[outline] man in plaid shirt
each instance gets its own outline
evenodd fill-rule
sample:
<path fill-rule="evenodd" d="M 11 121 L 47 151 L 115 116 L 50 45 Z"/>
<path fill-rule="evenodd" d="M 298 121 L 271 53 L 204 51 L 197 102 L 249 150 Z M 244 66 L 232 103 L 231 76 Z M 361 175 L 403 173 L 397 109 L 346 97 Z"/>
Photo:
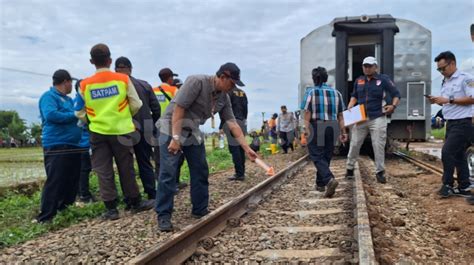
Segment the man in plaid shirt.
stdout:
<path fill-rule="evenodd" d="M 315 86 L 307 90 L 302 106 L 305 111 L 304 117 L 305 123 L 305 133 L 309 138 L 308 150 L 310 157 L 314 164 L 317 170 L 316 179 L 316 191 L 325 192 L 324 197 L 333 197 L 338 184 L 329 168 L 335 144 L 335 140 L 339 137 L 341 142 L 347 142 L 347 135 L 342 114 L 344 107 L 342 96 L 337 90 L 325 84 L 328 77 L 326 69 L 321 66 L 312 70 L 312 76 Z"/>

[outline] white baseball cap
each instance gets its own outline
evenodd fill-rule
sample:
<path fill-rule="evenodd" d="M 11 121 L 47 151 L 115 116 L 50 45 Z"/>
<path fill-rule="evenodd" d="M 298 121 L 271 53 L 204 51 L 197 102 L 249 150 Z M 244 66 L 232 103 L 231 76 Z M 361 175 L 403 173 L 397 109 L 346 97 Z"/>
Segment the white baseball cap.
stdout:
<path fill-rule="evenodd" d="M 376 58 L 372 57 L 373 56 L 369 56 L 365 58 L 364 59 L 362 64 L 364 64 L 362 65 L 366 64 L 375 65 L 373 64 L 377 65 L 377 61 Z"/>

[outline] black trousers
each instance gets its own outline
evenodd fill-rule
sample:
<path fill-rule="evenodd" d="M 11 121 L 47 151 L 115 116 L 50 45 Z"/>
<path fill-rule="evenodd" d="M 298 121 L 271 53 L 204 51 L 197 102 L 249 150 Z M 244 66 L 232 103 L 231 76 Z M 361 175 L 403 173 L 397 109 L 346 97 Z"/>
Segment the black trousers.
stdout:
<path fill-rule="evenodd" d="M 319 187 L 325 187 L 334 176 L 330 169 L 330 165 L 334 149 L 335 143 L 334 145 L 335 140 L 334 129 L 330 127 L 325 128 L 323 127 L 320 132 L 316 129 L 319 127 L 315 123 L 311 123 L 312 129 L 312 135 L 309 136 L 310 141 L 307 146 L 310 159 L 312 160 L 317 170 L 316 175 L 316 185 Z M 324 133 L 324 136 L 320 136 L 320 135 Z"/>
<path fill-rule="evenodd" d="M 286 153 L 287 153 L 289 147 L 293 152 L 294 150 L 293 142 L 294 140 L 294 130 L 287 132 L 280 132 L 280 139 L 281 143 L 280 144 L 285 154 Z"/>
<path fill-rule="evenodd" d="M 452 120 L 448 120 L 447 124 L 445 140 L 442 150 L 443 176 L 442 178 L 443 184 L 453 186 L 454 182 L 454 170 L 456 169 L 458 177 L 458 188 L 464 189 L 470 186 L 469 175 L 469 169 L 468 169 L 466 152 L 471 143 L 471 138 L 474 135 L 471 117 L 466 119 Z"/>
<path fill-rule="evenodd" d="M 43 149 L 44 153 L 44 162 L 47 178 L 42 191 L 41 200 L 41 209 L 37 219 L 40 222 L 51 220 L 56 214 L 58 210 L 64 210 L 68 206 L 74 203 L 78 190 L 81 161 L 81 157 L 80 149 L 77 147 L 69 145 L 60 145 Z"/>
<path fill-rule="evenodd" d="M 89 178 L 91 170 L 92 170 L 91 161 L 89 150 L 82 152 L 80 162 L 81 160 L 80 178 L 79 183 L 79 195 L 80 197 L 85 199 L 90 198 L 92 197 L 91 193 L 89 189 Z"/>
<path fill-rule="evenodd" d="M 148 195 L 148 199 L 156 199 L 156 180 L 155 175 L 151 161 L 153 153 L 152 147 L 146 140 L 143 134 L 141 134 L 140 141 L 134 146 L 134 150 L 138 166 L 140 179 L 144 188 L 144 192 Z"/>
<path fill-rule="evenodd" d="M 233 163 L 234 165 L 235 173 L 237 177 L 243 177 L 245 174 L 245 152 L 243 148 L 239 145 L 234 145 L 228 144 L 228 148 L 232 156 Z"/>

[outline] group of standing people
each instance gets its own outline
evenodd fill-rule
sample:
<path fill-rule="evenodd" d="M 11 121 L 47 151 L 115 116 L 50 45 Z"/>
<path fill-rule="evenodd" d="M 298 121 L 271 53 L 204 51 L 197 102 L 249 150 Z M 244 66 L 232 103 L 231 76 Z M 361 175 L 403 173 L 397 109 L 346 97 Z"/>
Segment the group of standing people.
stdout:
<path fill-rule="evenodd" d="M 447 121 L 447 127 L 445 141 L 442 151 L 443 174 L 441 187 L 438 193 L 443 198 L 454 196 L 461 196 L 466 197 L 468 203 L 474 204 L 474 197 L 470 189 L 469 172 L 466 156 L 466 150 L 472 144 L 474 132 L 473 127 L 474 79 L 470 74 L 457 70 L 455 57 L 452 52 L 448 51 L 440 53 L 435 59 L 438 66 L 437 70 L 444 76 L 440 96 L 425 95 L 431 103 L 441 105 L 444 117 Z M 350 146 L 346 166 L 346 179 L 354 179 L 354 167 L 367 134 L 370 134 L 374 155 L 376 169 L 375 177 L 378 182 L 383 184 L 387 182 L 384 163 L 387 132 L 387 116 L 393 113 L 400 101 L 400 93 L 391 79 L 386 75 L 378 73 L 378 63 L 374 57 L 369 56 L 364 59 L 362 65 L 364 75 L 357 78 L 354 83 L 354 87 L 347 108 L 349 110 L 358 104 L 363 104 L 367 115 L 367 120 L 351 126 L 350 131 Z M 308 152 L 317 169 L 316 178 L 316 190 L 324 192 L 326 197 L 332 197 L 338 184 L 329 168 L 335 142 L 339 136 L 339 140 L 343 143 L 349 139 L 348 128 L 345 128 L 343 116 L 344 106 L 342 95 L 335 89 L 326 84 L 328 76 L 325 68 L 319 67 L 312 70 L 314 86 L 307 89 L 301 108 L 305 111 L 304 115 L 306 135 L 309 137 Z M 457 175 L 457 187 L 454 186 L 454 173 L 456 169 Z M 391 98 L 391 102 L 386 102 L 387 98 Z"/>
<path fill-rule="evenodd" d="M 67 96 L 72 90 L 72 78 L 66 70 L 57 70 L 53 76 L 53 86 L 41 98 L 39 104 L 43 129 L 43 146 L 47 179 L 42 192 L 41 211 L 37 218 L 38 222 L 49 222 L 59 210 L 64 209 L 75 201 L 79 183 L 81 163 L 81 154 L 90 154 L 91 167 L 98 175 L 100 196 L 107 210 L 103 215 L 103 219 L 114 220 L 119 218 L 118 199 L 113 163 L 115 159 L 126 208 L 135 213 L 155 207 L 160 231 L 170 231 L 172 227 L 171 219 L 174 196 L 180 184 L 179 179 L 181 165 L 186 158 L 190 171 L 192 215 L 198 219 L 208 213 L 208 169 L 204 144 L 204 136 L 198 127 L 218 113 L 223 123 L 222 128 L 228 131 L 234 140 L 231 148 L 234 161 L 244 161 L 236 165 L 236 178 L 243 178 L 242 170 L 237 165 L 245 165 L 244 153 L 253 161 L 257 156 L 244 139 L 247 109 L 245 96 L 245 110 L 237 111 L 237 120 L 233 113 L 230 95 L 236 95 L 243 103 L 245 93 L 235 86 L 245 86 L 240 80 L 240 69 L 233 63 L 227 63 L 221 66 L 215 75 L 190 75 L 177 93 L 179 84 L 173 77 L 178 76 L 166 67 L 158 73 L 163 84 L 153 89 L 148 83 L 132 76 L 132 64 L 128 58 L 120 57 L 115 62 L 115 73 L 110 70 L 112 62 L 110 50 L 106 44 L 96 44 L 90 50 L 91 62 L 97 70 L 93 75 L 80 81 L 75 101 Z M 141 198 L 134 171 L 134 153 L 137 160 L 141 180 L 148 200 Z M 88 132 L 89 148 L 80 145 L 81 136 L 86 141 Z M 155 172 L 151 163 L 152 157 L 155 161 Z M 241 126 L 236 120 L 243 121 Z"/>
<path fill-rule="evenodd" d="M 72 204 L 80 189 L 80 200 L 95 201 L 88 188 L 88 176 L 92 167 L 98 176 L 100 196 L 107 209 L 102 218 L 110 220 L 119 219 L 118 198 L 113 165 L 115 159 L 126 208 L 135 213 L 156 207 L 159 231 L 169 231 L 173 229 L 171 220 L 175 194 L 180 184 L 180 168 L 186 158 L 190 172 L 192 215 L 197 219 L 209 213 L 208 177 L 209 173 L 204 144 L 204 136 L 198 127 L 218 113 L 222 122 L 219 128 L 226 133 L 236 172 L 229 180 L 245 180 L 245 155 L 253 160 L 257 157 L 254 146 L 249 146 L 245 139 L 248 109 L 246 93 L 236 86 L 245 86 L 240 79 L 240 69 L 233 63 L 223 64 L 214 75 L 190 75 L 178 91 L 179 83 L 171 69 L 165 68 L 158 73 L 163 84 L 153 89 L 147 82 L 132 77 L 132 64 L 127 57 L 119 57 L 115 63 L 115 73 L 110 70 L 112 62 L 110 50 L 104 43 L 92 46 L 90 62 L 97 68 L 93 75 L 78 82 L 76 100 L 67 96 L 72 90 L 72 78 L 66 70 L 57 70 L 53 75 L 53 86 L 40 97 L 39 105 L 43 129 L 42 138 L 47 179 L 42 192 L 40 213 L 36 219 L 40 222 L 48 222 L 61 210 Z M 440 97 L 428 96 L 430 102 L 442 105 L 448 124 L 442 155 L 444 170 L 442 187 L 438 193 L 443 197 L 458 195 L 469 197 L 470 203 L 474 203 L 469 187 L 469 174 L 464 153 L 472 141 L 472 112 L 474 81 L 470 75 L 457 70 L 454 54 L 445 51 L 434 59 L 444 78 Z M 326 84 L 328 76 L 325 68 L 319 67 L 312 70 L 314 86 L 307 89 L 301 106 L 304 111 L 305 133 L 309 139 L 308 150 L 316 169 L 316 189 L 329 197 L 333 196 L 338 184 L 329 168 L 336 140 L 345 142 L 350 138 L 343 119 L 344 101 L 340 92 Z M 362 66 L 364 75 L 356 79 L 347 110 L 358 104 L 363 104 L 369 120 L 350 127 L 351 139 L 346 168 L 346 178 L 351 179 L 354 175 L 354 166 L 364 139 L 370 133 L 375 156 L 377 182 L 386 183 L 384 160 L 387 124 L 387 116 L 394 112 L 400 100 L 400 93 L 389 76 L 378 73 L 377 59 L 370 56 L 364 59 Z M 284 154 L 294 149 L 293 143 L 298 125 L 294 114 L 281 105 L 281 113 L 273 115 L 268 122 L 270 136 L 274 144 L 279 136 Z M 148 200 L 141 198 L 134 171 L 134 153 L 139 167 L 139 174 Z M 454 188 L 454 168 L 458 173 L 458 187 Z M 390 95 L 391 102 L 385 102 L 385 95 Z M 155 171 L 151 162 L 154 157 Z"/>

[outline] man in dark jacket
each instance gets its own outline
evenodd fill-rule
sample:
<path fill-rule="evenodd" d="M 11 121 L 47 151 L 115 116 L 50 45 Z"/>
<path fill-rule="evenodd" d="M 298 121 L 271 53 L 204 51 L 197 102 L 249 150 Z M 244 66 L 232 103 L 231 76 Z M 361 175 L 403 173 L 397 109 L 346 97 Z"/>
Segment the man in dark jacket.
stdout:
<path fill-rule="evenodd" d="M 234 138 L 225 122 L 221 120 L 220 124 L 219 129 L 224 131 L 227 137 L 228 143 L 228 147 L 231 154 L 234 165 L 235 173 L 234 175 L 229 177 L 229 180 L 234 180 L 243 181 L 245 178 L 245 151 Z M 248 101 L 245 93 L 241 88 L 235 87 L 227 94 L 229 94 L 232 106 L 232 110 L 234 114 L 236 120 L 245 136 L 247 129 Z"/>
<path fill-rule="evenodd" d="M 132 70 L 132 65 L 129 59 L 125 57 L 120 57 L 116 59 L 115 66 L 115 71 L 121 73 L 129 75 L 131 81 L 135 87 L 138 95 L 143 104 L 139 111 L 133 117 L 140 134 L 140 139 L 134 146 L 134 151 L 139 169 L 139 173 L 145 192 L 148 196 L 148 199 L 156 199 L 156 183 L 155 176 L 151 162 L 152 152 L 152 145 L 156 145 L 156 141 L 154 135 L 155 122 L 159 119 L 161 112 L 160 105 L 155 95 L 151 86 L 145 81 L 137 79 L 131 76 Z"/>

